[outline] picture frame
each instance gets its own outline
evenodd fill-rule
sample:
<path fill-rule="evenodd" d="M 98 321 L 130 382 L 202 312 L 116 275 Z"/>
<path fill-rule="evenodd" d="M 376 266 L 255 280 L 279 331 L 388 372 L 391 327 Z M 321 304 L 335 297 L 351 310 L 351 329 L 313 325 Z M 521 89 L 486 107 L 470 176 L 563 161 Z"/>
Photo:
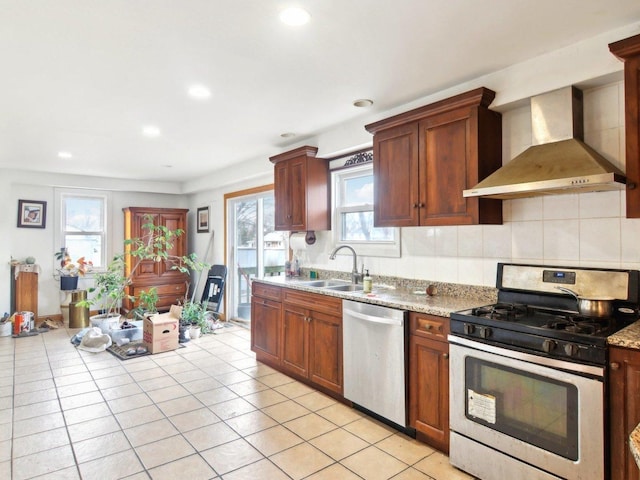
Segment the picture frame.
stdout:
<path fill-rule="evenodd" d="M 197 223 L 197 233 L 205 233 L 209 232 L 209 206 L 205 207 L 201 207 L 197 209 L 197 217 L 196 219 Z"/>
<path fill-rule="evenodd" d="M 22 228 L 39 228 L 44 229 L 46 226 L 46 210 L 47 202 L 45 201 L 27 200 L 19 199 L 18 204 L 17 227 Z"/>

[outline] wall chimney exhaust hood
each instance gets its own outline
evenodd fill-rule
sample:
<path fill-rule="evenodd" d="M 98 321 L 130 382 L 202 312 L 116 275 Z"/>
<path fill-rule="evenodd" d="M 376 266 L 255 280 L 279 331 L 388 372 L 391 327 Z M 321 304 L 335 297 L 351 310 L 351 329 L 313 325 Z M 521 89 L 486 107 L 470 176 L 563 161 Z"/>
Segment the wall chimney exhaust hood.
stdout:
<path fill-rule="evenodd" d="M 624 173 L 593 149 L 583 142 L 583 114 L 582 91 L 572 86 L 560 89 L 531 98 L 532 134 L 533 145 L 472 188 L 463 191 L 463 197 L 487 197 L 501 199 L 507 199 L 556 194 L 625 189 L 626 179 Z"/>

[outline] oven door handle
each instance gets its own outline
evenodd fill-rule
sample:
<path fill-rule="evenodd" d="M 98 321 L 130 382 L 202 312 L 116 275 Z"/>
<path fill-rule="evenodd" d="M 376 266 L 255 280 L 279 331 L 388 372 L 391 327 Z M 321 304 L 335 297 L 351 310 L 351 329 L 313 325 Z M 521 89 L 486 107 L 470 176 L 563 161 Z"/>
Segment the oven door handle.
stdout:
<path fill-rule="evenodd" d="M 477 350 L 491 353 L 508 358 L 524 361 L 551 368 L 561 369 L 566 371 L 585 376 L 597 377 L 601 382 L 604 378 L 605 368 L 596 366 L 570 362 L 549 357 L 544 357 L 479 342 L 450 334 L 447 340 L 453 345 L 460 345 Z"/>

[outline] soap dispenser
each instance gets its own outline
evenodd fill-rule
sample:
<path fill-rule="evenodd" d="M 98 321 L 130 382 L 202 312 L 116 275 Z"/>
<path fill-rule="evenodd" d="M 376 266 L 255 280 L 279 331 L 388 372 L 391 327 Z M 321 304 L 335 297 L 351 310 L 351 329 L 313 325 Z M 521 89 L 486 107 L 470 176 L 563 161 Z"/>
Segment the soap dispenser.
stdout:
<path fill-rule="evenodd" d="M 363 293 L 371 293 L 372 291 L 372 278 L 369 274 L 369 270 L 367 268 L 365 275 L 363 279 Z"/>

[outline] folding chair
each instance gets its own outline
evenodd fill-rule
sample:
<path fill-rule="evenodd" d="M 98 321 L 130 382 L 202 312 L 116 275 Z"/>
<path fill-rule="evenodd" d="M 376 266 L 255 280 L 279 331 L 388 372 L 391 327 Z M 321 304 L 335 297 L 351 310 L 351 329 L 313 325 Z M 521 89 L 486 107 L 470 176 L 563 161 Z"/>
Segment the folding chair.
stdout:
<path fill-rule="evenodd" d="M 215 319 L 218 319 L 219 312 L 223 297 L 227 273 L 227 267 L 224 265 L 213 265 L 208 272 L 207 278 L 203 292 L 201 302 L 207 302 L 207 311 L 212 312 Z"/>

